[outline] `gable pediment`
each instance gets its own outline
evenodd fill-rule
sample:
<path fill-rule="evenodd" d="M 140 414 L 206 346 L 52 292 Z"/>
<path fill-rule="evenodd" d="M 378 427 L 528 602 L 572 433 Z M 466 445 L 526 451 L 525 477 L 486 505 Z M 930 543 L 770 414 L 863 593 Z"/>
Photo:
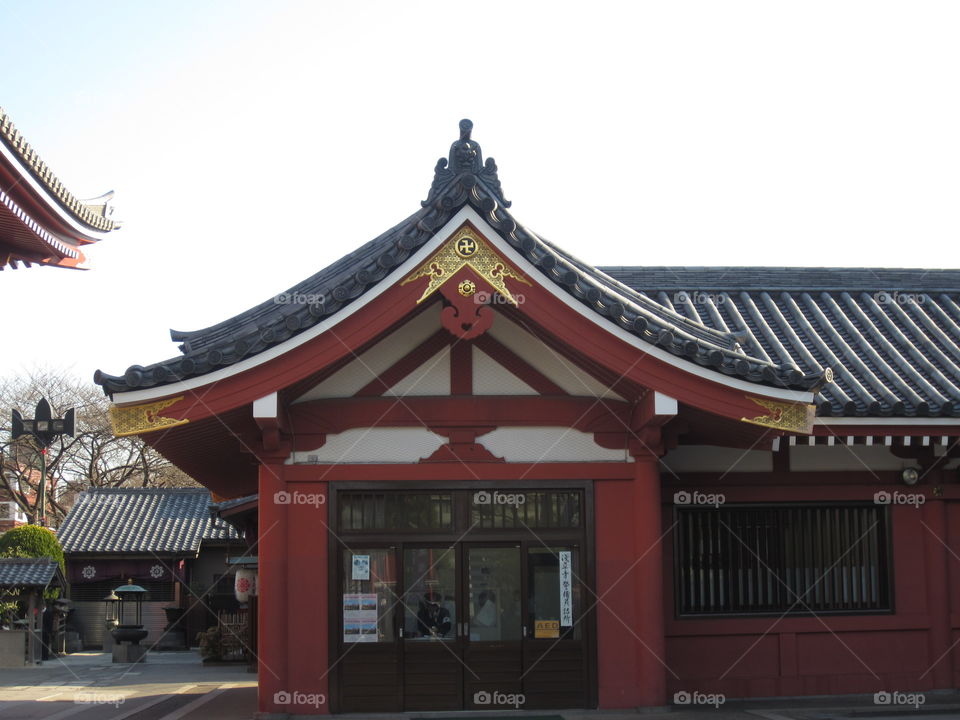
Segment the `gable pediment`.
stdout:
<path fill-rule="evenodd" d="M 441 304 L 436 302 L 353 358 L 344 366 L 298 396 L 295 403 L 335 398 L 364 397 L 409 397 L 467 395 L 515 396 L 558 395 L 624 400 L 619 395 L 568 358 L 562 356 L 521 324 L 498 311 L 491 310 L 494 320 L 489 331 L 474 340 L 456 338 L 441 327 Z"/>

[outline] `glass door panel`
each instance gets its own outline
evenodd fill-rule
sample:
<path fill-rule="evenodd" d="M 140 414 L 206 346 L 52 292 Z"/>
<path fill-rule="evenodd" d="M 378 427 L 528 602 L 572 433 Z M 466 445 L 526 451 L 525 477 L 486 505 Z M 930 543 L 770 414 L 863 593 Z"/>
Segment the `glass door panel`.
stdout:
<path fill-rule="evenodd" d="M 395 551 L 389 547 L 343 550 L 342 613 L 342 640 L 344 644 L 361 643 L 393 643 L 397 635 L 394 628 L 394 610 L 397 600 L 397 584 Z"/>
<path fill-rule="evenodd" d="M 530 547 L 528 551 L 528 589 L 529 599 L 526 625 L 528 637 L 534 639 L 580 639 L 582 629 L 579 624 L 582 606 L 579 558 L 579 550 L 575 547 Z"/>
<path fill-rule="evenodd" d="M 490 642 L 519 641 L 522 636 L 521 555 L 519 547 L 470 547 L 467 552 L 467 605 L 469 638 L 470 642 Z"/>
<path fill-rule="evenodd" d="M 439 641 L 455 641 L 458 633 L 456 546 L 445 548 L 408 548 L 404 550 L 404 560 L 403 637 L 409 640 Z"/>

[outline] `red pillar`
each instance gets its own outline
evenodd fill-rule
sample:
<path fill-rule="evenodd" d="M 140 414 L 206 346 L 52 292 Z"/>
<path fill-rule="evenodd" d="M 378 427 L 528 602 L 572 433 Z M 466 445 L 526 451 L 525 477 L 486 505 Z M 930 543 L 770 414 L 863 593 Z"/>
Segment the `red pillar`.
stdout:
<path fill-rule="evenodd" d="M 633 538 L 636 556 L 639 560 L 634 573 L 637 613 L 636 631 L 639 638 L 637 645 L 638 693 L 640 706 L 666 706 L 666 676 L 665 631 L 663 597 L 663 552 L 661 492 L 658 458 L 654 456 L 638 456 L 635 461 L 634 492 L 635 521 Z"/>
<path fill-rule="evenodd" d="M 929 663 L 933 666 L 928 679 L 934 689 L 945 689 L 953 687 L 952 653 L 950 649 L 951 630 L 949 592 L 949 560 L 947 547 L 949 543 L 946 504 L 943 500 L 930 496 L 922 507 L 922 516 L 925 526 L 924 547 L 926 590 L 930 620 L 929 639 Z"/>
<path fill-rule="evenodd" d="M 603 709 L 634 708 L 639 705 L 637 656 L 632 632 L 636 632 L 635 584 L 631 566 L 635 561 L 632 538 L 633 530 L 633 481 L 597 481 L 595 487 L 597 589 L 596 610 L 597 623 L 598 693 L 599 707 Z"/>
<path fill-rule="evenodd" d="M 664 706 L 666 702 L 665 650 L 663 604 L 663 565 L 660 479 L 657 458 L 652 455 L 637 456 L 633 481 L 600 481 L 595 485 L 597 577 L 597 593 L 601 600 L 597 602 L 599 706 L 603 709 Z"/>
<path fill-rule="evenodd" d="M 287 487 L 294 502 L 288 506 L 288 566 L 289 582 L 286 600 L 287 662 L 290 693 L 298 693 L 295 697 L 297 702 L 287 710 L 292 714 L 329 714 L 328 605 L 328 527 L 329 523 L 327 483 L 299 483 L 289 482 Z"/>
<path fill-rule="evenodd" d="M 282 700 L 285 693 L 290 693 L 287 663 L 287 630 L 288 558 L 287 517 L 289 504 L 275 502 L 275 495 L 286 490 L 282 479 L 283 465 L 278 463 L 264 463 L 259 468 L 259 541 L 257 546 L 259 583 L 258 595 L 258 710 L 262 713 L 286 713 L 290 709 L 285 705 L 274 702 L 276 697 Z"/>

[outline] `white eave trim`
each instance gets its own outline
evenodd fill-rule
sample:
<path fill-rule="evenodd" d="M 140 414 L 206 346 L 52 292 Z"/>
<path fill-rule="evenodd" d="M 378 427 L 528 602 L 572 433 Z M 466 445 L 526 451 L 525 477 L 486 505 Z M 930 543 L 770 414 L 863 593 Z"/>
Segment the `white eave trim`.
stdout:
<path fill-rule="evenodd" d="M 40 184 L 34 177 L 31 171 L 25 166 L 18 156 L 11 151 L 4 142 L 0 141 L 0 154 L 10 162 L 21 169 L 22 182 L 28 186 L 41 197 L 45 199 L 49 208 L 80 236 L 90 241 L 102 240 L 108 233 L 96 230 L 80 223 L 65 209 L 46 187 Z"/>
<path fill-rule="evenodd" d="M 824 426 L 840 426 L 844 425 L 865 426 L 916 426 L 920 427 L 935 426 L 952 426 L 960 428 L 960 418 L 910 418 L 902 417 L 878 418 L 866 417 L 862 418 L 852 417 L 824 417 L 815 419 L 814 424 Z"/>
<path fill-rule="evenodd" d="M 426 258 L 468 220 L 495 245 L 497 249 L 520 269 L 574 311 L 641 352 L 689 374 L 751 395 L 793 402 L 813 403 L 814 393 L 774 388 L 730 377 L 716 371 L 701 367 L 691 361 L 677 357 L 665 350 L 644 341 L 591 311 L 548 280 L 541 282 L 542 273 L 514 249 L 469 206 L 464 206 L 416 252 L 372 289 L 333 315 L 305 331 L 250 358 L 213 372 L 168 385 L 114 394 L 113 402 L 117 404 L 139 403 L 183 393 L 241 373 L 267 362 L 311 340 L 337 325 L 374 300 L 389 288 L 404 279 L 424 262 Z"/>
<path fill-rule="evenodd" d="M 68 245 L 55 237 L 38 223 L 11 198 L 0 189 L 0 203 L 18 218 L 23 225 L 54 250 L 70 258 L 76 259 L 81 255 L 76 248 Z"/>

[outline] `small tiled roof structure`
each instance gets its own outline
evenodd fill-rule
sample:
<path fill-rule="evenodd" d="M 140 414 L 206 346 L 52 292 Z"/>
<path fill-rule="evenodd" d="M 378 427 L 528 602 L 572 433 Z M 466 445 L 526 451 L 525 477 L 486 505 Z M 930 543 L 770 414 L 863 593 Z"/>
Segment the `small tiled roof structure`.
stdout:
<path fill-rule="evenodd" d="M 201 488 L 96 488 L 82 492 L 57 533 L 65 554 L 102 554 L 113 553 L 136 554 L 168 554 L 195 557 L 199 551 L 202 542 L 225 542 L 239 540 L 236 531 L 225 522 L 212 518 L 209 511 L 211 496 L 208 490 Z"/>
<path fill-rule="evenodd" d="M 119 227 L 119 223 L 111 218 L 112 210 L 110 203 L 114 193 L 110 192 L 89 200 L 79 199 L 67 189 L 13 124 L 8 114 L 0 107 L 0 181 L 0 253 L 0 270 L 36 263 L 65 267 L 79 267 L 84 260 L 80 246 L 98 241 L 107 233 Z"/>
<path fill-rule="evenodd" d="M 489 157 L 484 163 L 479 145 L 471 139 L 472 122 L 463 120 L 460 138 L 436 165 L 433 183 L 421 209 L 393 228 L 287 291 L 286 296 L 308 301 L 284 303 L 274 298 L 217 325 L 191 332 L 171 331 L 172 340 L 180 342 L 182 356 L 147 366 L 134 365 L 117 377 L 98 370 L 94 379 L 108 395 L 170 384 L 206 374 L 256 355 L 307 330 L 361 297 L 412 255 L 464 206 L 471 206 L 549 281 L 617 328 L 693 363 L 758 385 L 818 392 L 818 414 L 862 417 L 960 415 L 960 272 L 758 268 L 596 268 L 572 256 L 514 220 L 502 191 L 495 162 Z M 718 289 L 731 303 L 696 303 L 691 300 Z"/>
<path fill-rule="evenodd" d="M 44 588 L 51 584 L 57 576 L 59 571 L 59 562 L 48 558 L 0 558 L 0 588 L 33 587 Z"/>
<path fill-rule="evenodd" d="M 258 499 L 258 493 L 226 500 L 216 503 L 210 503 L 209 508 L 213 516 L 217 516 L 221 513 L 249 503 L 255 503 Z"/>

